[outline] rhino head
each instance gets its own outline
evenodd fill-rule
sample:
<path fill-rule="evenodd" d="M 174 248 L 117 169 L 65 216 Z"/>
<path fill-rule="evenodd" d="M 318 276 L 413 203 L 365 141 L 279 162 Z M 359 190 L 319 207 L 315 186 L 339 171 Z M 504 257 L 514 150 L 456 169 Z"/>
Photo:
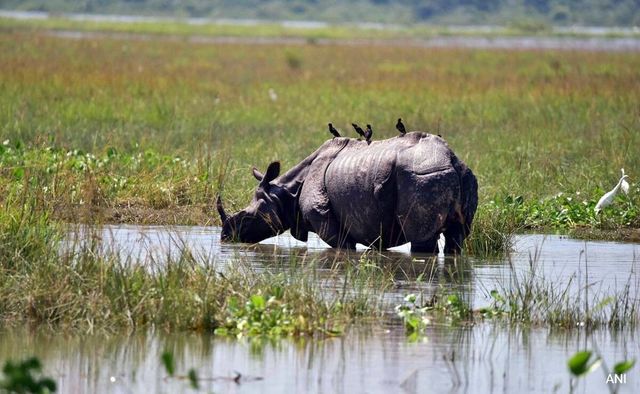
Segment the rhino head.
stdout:
<path fill-rule="evenodd" d="M 283 224 L 281 203 L 278 194 L 280 187 L 269 183 L 277 178 L 280 172 L 280 162 L 272 162 L 268 167 L 264 175 L 254 168 L 253 175 L 259 182 L 251 203 L 244 209 L 230 216 L 225 213 L 220 195 L 217 200 L 217 208 L 223 224 L 221 235 L 221 241 L 235 242 L 256 243 L 265 239 L 281 233 L 287 230 Z"/>

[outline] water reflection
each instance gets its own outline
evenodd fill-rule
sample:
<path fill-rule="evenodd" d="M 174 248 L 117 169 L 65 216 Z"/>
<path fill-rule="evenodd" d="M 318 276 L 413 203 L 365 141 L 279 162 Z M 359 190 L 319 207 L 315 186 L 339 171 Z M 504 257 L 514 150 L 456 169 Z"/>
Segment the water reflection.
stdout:
<path fill-rule="evenodd" d="M 608 331 L 571 331 L 549 332 L 545 329 L 512 329 L 491 324 L 483 324 L 475 327 L 458 328 L 437 326 L 429 328 L 425 341 L 408 343 L 401 329 L 371 328 L 352 332 L 343 337 L 318 340 L 286 340 L 262 343 L 221 339 L 206 335 L 184 334 L 169 335 L 151 332 L 127 336 L 65 336 L 42 332 L 4 331 L 0 337 L 0 355 L 4 357 L 34 354 L 40 357 L 49 373 L 59 384 L 60 392 L 188 392 L 188 381 L 168 377 L 158 361 L 162 352 L 167 349 L 174 354 L 177 366 L 176 375 L 185 376 L 189 368 L 196 368 L 204 392 L 262 392 L 285 393 L 314 392 L 366 392 L 377 393 L 400 392 L 568 392 L 569 382 L 566 360 L 578 349 L 598 347 L 608 365 L 640 354 L 640 348 L 633 333 L 614 335 Z M 603 373 L 597 370 L 578 384 L 576 392 L 607 392 Z M 637 372 L 627 375 L 627 384 L 620 387 L 622 393 L 639 392 L 640 382 Z"/>
<path fill-rule="evenodd" d="M 636 256 L 640 255 L 640 245 L 627 243 L 582 241 L 555 235 L 516 235 L 514 250 L 508 255 L 498 259 L 480 259 L 472 257 L 452 257 L 411 254 L 408 244 L 380 253 L 369 250 L 360 244 L 355 252 L 331 249 L 313 233 L 306 244 L 298 241 L 286 233 L 254 245 L 220 243 L 220 227 L 144 226 L 121 225 L 102 227 L 97 235 L 105 252 L 118 255 L 121 259 L 146 264 L 161 265 L 178 257 L 185 248 L 199 261 L 220 265 L 233 264 L 239 261 L 249 262 L 256 270 L 269 269 L 274 270 L 294 264 L 301 266 L 312 264 L 322 273 L 333 274 L 334 268 L 359 263 L 363 257 L 394 275 L 396 290 L 385 295 L 389 301 L 402 299 L 408 292 L 423 292 L 428 295 L 445 286 L 463 294 L 476 308 L 490 304 L 489 290 L 508 288 L 513 278 L 528 272 L 534 267 L 538 276 L 552 281 L 558 287 L 565 287 L 574 294 L 582 290 L 588 280 L 589 288 L 602 294 L 616 294 L 629 283 L 631 294 L 639 292 Z M 85 230 L 78 230 L 81 240 L 88 238 Z"/>
<path fill-rule="evenodd" d="M 167 334 L 153 330 L 132 335 L 66 335 L 22 328 L 0 332 L 0 359 L 39 355 L 48 373 L 59 383 L 60 392 L 187 392 L 189 388 L 186 379 L 168 378 L 159 361 L 162 351 L 169 350 L 175 355 L 178 375 L 184 376 L 190 368 L 197 368 L 202 390 L 208 392 L 263 392 L 267 393 L 330 392 L 412 393 L 423 392 L 567 392 L 569 388 L 568 358 L 579 349 L 599 349 L 608 366 L 640 355 L 639 330 L 551 330 L 544 328 L 515 328 L 492 322 L 460 327 L 434 325 L 428 326 L 424 340 L 410 344 L 401 326 L 381 324 L 353 330 L 338 338 L 267 341 L 239 341 L 189 333 Z M 317 279 L 328 292 L 339 291 L 349 271 L 369 264 L 368 269 L 384 271 L 393 276 L 393 287 L 378 292 L 390 310 L 409 292 L 421 293 L 428 297 L 443 287 L 459 292 L 476 308 L 488 304 L 487 291 L 496 286 L 508 286 L 512 277 L 536 264 L 540 274 L 558 283 L 572 283 L 578 291 L 587 283 L 595 290 L 614 291 L 624 285 L 636 269 L 636 256 L 640 245 L 605 242 L 585 242 L 557 236 L 523 235 L 516 237 L 514 251 L 508 256 L 495 260 L 418 255 L 412 255 L 406 245 L 381 254 L 360 248 L 352 253 L 330 249 L 314 236 L 304 245 L 285 234 L 256 245 L 220 244 L 218 227 L 171 227 L 106 226 L 91 238 L 85 230 L 74 229 L 81 242 L 68 244 L 77 247 L 89 239 L 99 240 L 104 252 L 116 253 L 130 259 L 131 264 L 171 264 L 171 258 L 186 247 L 203 263 L 224 265 L 244 263 L 251 269 L 285 273 L 308 269 L 315 269 Z M 579 382 L 575 391 L 579 393 L 607 391 L 606 376 L 599 370 Z M 636 368 L 627 374 L 627 383 L 618 387 L 621 393 L 640 392 L 640 378 Z M 638 281 L 635 275 L 630 294 L 638 295 Z"/>

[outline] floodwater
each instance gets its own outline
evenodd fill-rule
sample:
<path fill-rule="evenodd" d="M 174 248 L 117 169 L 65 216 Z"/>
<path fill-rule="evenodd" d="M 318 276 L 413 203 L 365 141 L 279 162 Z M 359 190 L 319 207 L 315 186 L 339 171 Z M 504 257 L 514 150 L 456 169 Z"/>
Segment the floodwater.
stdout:
<path fill-rule="evenodd" d="M 639 330 L 552 330 L 542 327 L 514 328 L 488 321 L 461 328 L 435 324 L 428 327 L 425 336 L 416 342 L 409 341 L 400 325 L 389 321 L 367 327 L 354 328 L 341 337 L 324 339 L 285 339 L 273 342 L 235 340 L 191 333 L 168 334 L 151 331 L 119 336 L 56 334 L 24 328 L 0 332 L 0 360 L 38 355 L 45 367 L 45 372 L 57 381 L 61 392 L 105 392 L 112 393 L 189 392 L 187 379 L 168 378 L 159 361 L 162 352 L 167 349 L 175 354 L 178 375 L 184 377 L 192 367 L 200 378 L 200 387 L 203 392 L 260 393 L 409 393 L 442 392 L 479 393 L 570 392 L 570 380 L 566 362 L 573 353 L 585 349 L 598 349 L 608 366 L 640 355 Z M 511 256 L 492 260 L 438 256 L 412 255 L 406 245 L 381 254 L 369 251 L 360 245 L 357 251 L 346 254 L 331 249 L 311 234 L 308 244 L 300 243 L 287 234 L 267 240 L 258 245 L 220 244 L 218 227 L 105 226 L 99 236 L 107 248 L 132 257 L 130 264 L 163 264 L 181 248 L 188 247 L 199 260 L 222 265 L 232 264 L 239 258 L 250 261 L 255 270 L 274 269 L 274 261 L 286 261 L 294 256 L 302 264 L 318 264 L 320 270 L 337 260 L 357 260 L 365 252 L 379 260 L 400 267 L 401 277 L 386 298 L 390 311 L 407 293 L 422 291 L 427 293 L 445 285 L 463 292 L 474 308 L 489 304 L 487 292 L 494 288 L 508 287 L 512 276 L 535 265 L 539 275 L 578 291 L 588 282 L 591 290 L 612 295 L 630 283 L 632 297 L 638 298 L 637 259 L 640 245 L 608 242 L 586 242 L 553 235 L 518 235 Z M 640 376 L 637 366 L 625 375 L 625 382 L 607 386 L 607 377 L 601 368 L 574 384 L 576 393 L 605 392 L 616 387 L 622 393 L 640 393 Z M 414 278 L 425 271 L 430 275 L 419 284 Z M 452 275 L 453 268 L 462 274 Z"/>
<path fill-rule="evenodd" d="M 484 26 L 443 26 L 439 27 L 447 34 L 424 38 L 398 39 L 333 39 L 319 38 L 311 40 L 299 37 L 239 37 L 192 35 L 187 37 L 181 36 L 113 32 L 49 31 L 48 35 L 69 39 L 101 39 L 105 38 L 124 40 L 164 40 L 205 44 L 306 45 L 311 42 L 315 45 L 384 46 L 404 46 L 430 48 L 460 48 L 526 50 L 580 50 L 610 52 L 640 52 L 640 31 L 638 27 L 605 27 L 583 26 L 553 27 L 552 33 L 563 36 L 546 36 L 532 35 L 511 36 L 501 35 L 509 32 L 507 28 L 493 25 Z M 67 20 L 118 23 L 157 23 L 178 21 L 192 25 L 220 25 L 255 26 L 265 23 L 276 24 L 286 28 L 309 29 L 326 28 L 332 26 L 326 22 L 285 20 L 281 21 L 267 21 L 252 19 L 233 19 L 183 18 L 125 15 L 84 14 L 80 13 L 52 14 L 45 12 L 0 10 L 0 18 L 8 18 L 20 20 L 58 18 L 63 17 Z M 372 30 L 400 31 L 407 28 L 401 25 L 372 23 L 350 23 L 349 26 Z M 495 36 L 485 38 L 482 34 Z"/>
<path fill-rule="evenodd" d="M 111 39 L 127 41 L 149 41 L 158 40 L 216 45 L 235 44 L 260 45 L 310 45 L 375 46 L 400 46 L 422 48 L 458 48 L 481 49 L 510 50 L 549 50 L 615 52 L 640 52 L 640 37 L 621 37 L 613 38 L 596 36 L 584 38 L 578 37 L 562 37 L 524 36 L 504 37 L 500 36 L 490 37 L 457 35 L 447 36 L 437 36 L 425 38 L 389 39 L 369 39 L 363 38 L 345 39 L 315 38 L 311 40 L 303 37 L 246 37 L 193 35 L 187 36 L 146 34 L 141 33 L 102 32 L 53 30 L 45 34 L 58 38 L 79 40 L 90 39 Z"/>

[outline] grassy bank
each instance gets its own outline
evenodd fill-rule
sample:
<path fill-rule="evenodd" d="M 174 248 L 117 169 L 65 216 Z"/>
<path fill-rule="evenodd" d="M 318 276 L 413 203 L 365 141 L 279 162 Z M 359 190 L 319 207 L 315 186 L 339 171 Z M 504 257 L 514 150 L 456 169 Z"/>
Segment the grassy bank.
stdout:
<path fill-rule="evenodd" d="M 308 259 L 294 254 L 286 259 L 273 254 L 273 260 L 258 264 L 240 254 L 229 261 L 218 261 L 215 256 L 204 257 L 177 238 L 172 241 L 173 253 L 145 260 L 139 255 L 128 255 L 103 243 L 93 227 L 72 228 L 60 226 L 34 199 L 21 199 L 16 196 L 4 204 L 0 213 L 0 323 L 4 326 L 29 324 L 77 332 L 143 330 L 151 327 L 169 331 L 206 331 L 225 336 L 271 337 L 340 335 L 352 325 L 404 323 L 412 335 L 418 335 L 429 324 L 465 325 L 489 320 L 519 326 L 540 326 L 566 329 L 587 327 L 634 328 L 638 322 L 638 277 L 632 271 L 622 291 L 611 293 L 611 289 L 593 290 L 589 282 L 577 284 L 579 291 L 570 290 L 576 275 L 566 281 L 541 275 L 539 262 L 533 259 L 530 267 L 514 268 L 501 287 L 490 291 L 492 303 L 481 308 L 469 302 L 470 294 L 466 294 L 471 262 L 465 259 L 445 263 L 441 271 L 436 260 L 429 262 L 390 262 L 388 256 L 371 253 L 356 255 L 336 254 L 329 258 Z M 420 292 L 420 297 L 409 296 L 404 304 L 397 304 L 397 296 L 408 283 Z"/>
<path fill-rule="evenodd" d="M 69 40 L 23 31 L 4 31 L 0 36 L 0 144 L 0 196 L 21 192 L 29 183 L 41 184 L 41 190 L 28 189 L 57 217 L 69 221 L 205 224 L 219 224 L 212 206 L 214 196 L 221 192 L 231 211 L 247 204 L 255 184 L 249 170 L 253 164 L 263 169 L 271 160 L 280 160 L 285 169 L 295 165 L 329 137 L 325 124 L 331 120 L 345 135 L 354 135 L 349 126 L 352 121 L 373 124 L 375 140 L 395 136 L 394 121 L 401 116 L 409 128 L 442 134 L 454 150 L 477 174 L 480 186 L 480 204 L 474 238 L 469 243 L 477 250 L 500 250 L 505 245 L 504 235 L 513 231 L 591 229 L 609 231 L 610 238 L 620 239 L 639 226 L 637 175 L 640 162 L 634 148 L 639 145 L 638 89 L 640 62 L 640 54 L 575 52 L 434 49 L 376 46 L 301 46 L 237 44 L 215 45 L 163 40 L 127 41 L 104 38 Z M 631 191 L 597 217 L 592 210 L 597 199 L 617 182 L 621 166 L 631 175 Z"/>

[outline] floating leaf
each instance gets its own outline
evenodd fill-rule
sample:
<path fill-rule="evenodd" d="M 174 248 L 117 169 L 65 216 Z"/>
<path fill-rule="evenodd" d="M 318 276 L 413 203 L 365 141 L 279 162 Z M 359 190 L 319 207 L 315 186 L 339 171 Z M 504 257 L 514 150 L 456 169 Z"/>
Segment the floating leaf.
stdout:
<path fill-rule="evenodd" d="M 601 359 L 597 357 L 590 363 L 591 358 L 593 354 L 591 351 L 581 351 L 576 353 L 570 358 L 568 362 L 568 366 L 571 372 L 575 376 L 581 376 L 589 373 L 593 371 L 598 368 L 601 362 Z"/>
<path fill-rule="evenodd" d="M 217 335 L 222 336 L 226 336 L 230 335 L 229 331 L 227 328 L 223 327 L 219 327 L 214 330 L 214 334 Z"/>
<path fill-rule="evenodd" d="M 195 370 L 196 369 L 191 368 L 188 373 L 188 378 L 190 382 L 191 387 L 196 390 L 200 389 L 199 388 L 198 378 L 197 373 Z"/>
<path fill-rule="evenodd" d="M 415 294 L 408 294 L 404 299 L 405 301 L 411 303 L 415 303 L 417 298 Z"/>
<path fill-rule="evenodd" d="M 627 360 L 616 364 L 615 365 L 613 369 L 615 374 L 619 375 L 624 373 L 631 369 L 635 364 L 635 359 L 631 360 Z"/>
<path fill-rule="evenodd" d="M 173 354 L 167 351 L 166 351 L 161 355 L 161 359 L 164 366 L 167 372 L 170 376 L 173 376 L 175 371 L 175 366 Z"/>

